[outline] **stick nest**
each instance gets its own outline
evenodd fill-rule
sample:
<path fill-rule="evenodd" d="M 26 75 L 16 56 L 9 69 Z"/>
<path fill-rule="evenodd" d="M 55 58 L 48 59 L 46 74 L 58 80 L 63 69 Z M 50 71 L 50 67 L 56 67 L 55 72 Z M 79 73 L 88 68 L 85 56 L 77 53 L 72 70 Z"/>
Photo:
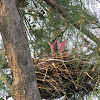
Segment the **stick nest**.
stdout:
<path fill-rule="evenodd" d="M 92 62 L 92 59 L 88 59 L 88 58 L 81 56 L 86 52 L 75 53 L 77 52 L 71 53 L 70 54 L 68 50 L 67 52 L 63 52 L 63 54 L 59 54 L 59 53 L 54 55 L 54 56 L 47 57 L 39 59 L 34 59 L 35 72 L 36 72 L 37 79 L 38 85 L 40 92 L 42 98 L 49 99 L 49 100 L 61 97 L 62 96 L 66 95 L 67 99 L 68 98 L 73 95 L 73 94 L 78 93 L 82 96 L 83 96 L 87 94 L 95 89 L 97 89 L 96 86 L 98 78 L 98 77 L 100 74 L 100 70 L 98 70 L 99 64 L 97 67 L 94 63 L 90 63 Z M 77 50 L 72 50 L 75 51 Z"/>

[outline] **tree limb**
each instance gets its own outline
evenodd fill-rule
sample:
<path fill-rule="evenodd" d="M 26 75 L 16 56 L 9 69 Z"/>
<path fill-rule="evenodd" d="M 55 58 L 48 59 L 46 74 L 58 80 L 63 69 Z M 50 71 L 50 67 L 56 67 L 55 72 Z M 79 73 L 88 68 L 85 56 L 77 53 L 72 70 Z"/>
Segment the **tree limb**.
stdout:
<path fill-rule="evenodd" d="M 63 17 L 68 17 L 67 13 L 66 15 L 63 9 L 55 2 L 53 1 L 55 0 L 43 0 L 53 8 L 59 12 Z"/>

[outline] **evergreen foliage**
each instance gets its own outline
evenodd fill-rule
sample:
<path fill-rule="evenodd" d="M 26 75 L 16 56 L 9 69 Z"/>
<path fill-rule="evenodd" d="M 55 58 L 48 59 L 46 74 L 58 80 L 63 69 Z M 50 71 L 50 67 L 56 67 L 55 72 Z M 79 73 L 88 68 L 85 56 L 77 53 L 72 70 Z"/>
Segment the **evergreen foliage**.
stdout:
<path fill-rule="evenodd" d="M 66 41 L 66 51 L 71 50 L 72 54 L 76 53 L 72 50 L 76 48 L 80 48 L 83 46 L 88 45 L 92 43 L 94 43 L 94 45 L 92 47 L 84 48 L 84 50 L 82 49 L 76 51 L 79 52 L 84 52 L 85 48 L 87 51 L 84 55 L 81 55 L 80 59 L 84 57 L 85 58 L 91 59 L 93 63 L 99 66 L 100 66 L 100 56 L 97 51 L 97 46 L 99 43 L 98 44 L 94 41 L 98 41 L 93 38 L 92 37 L 94 36 L 98 38 L 100 38 L 99 36 L 100 36 L 98 32 L 97 34 L 98 36 L 94 35 L 97 33 L 93 33 L 92 34 L 90 39 L 89 32 L 90 32 L 94 29 L 95 32 L 96 30 L 96 29 L 100 28 L 100 24 L 98 20 L 96 15 L 92 13 L 85 7 L 84 2 L 81 1 L 83 0 L 55 0 L 56 3 L 60 5 L 61 8 L 63 8 L 67 17 L 65 18 L 51 7 L 43 0 L 15 0 L 19 12 L 25 25 L 26 30 L 29 41 L 32 57 L 41 58 L 46 57 L 49 55 L 51 55 L 50 46 L 49 48 L 48 42 L 55 43 L 53 42 L 57 39 L 60 42 L 65 39 Z M 94 87 L 93 93 L 89 95 L 96 95 L 100 100 L 100 91 L 99 87 L 100 83 L 100 79 L 98 75 L 98 82 L 94 85 L 98 85 L 98 87 L 96 86 L 98 89 L 97 91 Z M 4 63 L 3 57 L 3 53 L 1 53 L 0 56 L 0 67 L 3 71 L 2 65 L 3 67 L 5 62 L 7 64 L 7 58 Z M 6 88 L 2 81 L 0 79 L 0 89 L 3 89 L 9 93 Z M 80 98 L 79 93 L 78 95 L 77 93 L 70 98 Z M 80 25 L 80 29 L 78 29 L 74 26 L 76 25 Z M 84 29 L 84 30 L 81 29 L 85 28 Z M 6 54 L 5 57 L 6 59 Z M 8 66 L 10 65 L 5 65 Z M 86 35 L 87 33 L 87 37 Z"/>

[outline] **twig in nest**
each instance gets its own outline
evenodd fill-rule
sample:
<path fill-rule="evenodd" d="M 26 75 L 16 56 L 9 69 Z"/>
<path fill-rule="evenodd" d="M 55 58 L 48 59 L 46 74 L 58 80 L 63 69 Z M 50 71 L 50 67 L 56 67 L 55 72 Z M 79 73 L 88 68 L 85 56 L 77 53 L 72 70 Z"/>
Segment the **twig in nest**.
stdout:
<path fill-rule="evenodd" d="M 43 81 L 45 81 L 47 74 L 48 69 L 46 69 L 46 71 Z"/>
<path fill-rule="evenodd" d="M 86 72 L 84 72 L 87 76 L 91 78 L 92 81 L 93 78 Z"/>

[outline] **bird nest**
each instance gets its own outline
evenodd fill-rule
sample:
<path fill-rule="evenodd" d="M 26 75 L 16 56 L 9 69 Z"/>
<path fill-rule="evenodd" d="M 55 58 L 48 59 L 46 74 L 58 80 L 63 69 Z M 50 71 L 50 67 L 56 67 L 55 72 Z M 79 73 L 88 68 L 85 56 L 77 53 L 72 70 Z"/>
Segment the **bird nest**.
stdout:
<path fill-rule="evenodd" d="M 100 70 L 98 70 L 98 67 L 100 66 L 97 66 L 93 63 L 91 63 L 91 59 L 86 58 L 86 56 L 84 57 L 82 56 L 86 51 L 78 53 L 74 52 L 75 53 L 68 53 L 73 51 L 70 51 L 66 51 L 68 52 L 63 52 L 63 54 L 56 54 L 53 56 L 43 58 L 39 59 L 34 59 L 34 63 L 35 69 L 38 85 L 40 91 L 41 97 L 47 99 L 52 100 L 50 99 L 58 98 L 65 95 L 66 97 L 67 98 L 68 98 L 76 93 L 78 93 L 82 95 L 83 96 L 87 94 L 95 89 L 97 89 L 96 86 L 98 83 L 97 84 L 98 77 L 100 74 Z M 76 49 L 72 50 L 74 51 L 78 51 Z"/>

